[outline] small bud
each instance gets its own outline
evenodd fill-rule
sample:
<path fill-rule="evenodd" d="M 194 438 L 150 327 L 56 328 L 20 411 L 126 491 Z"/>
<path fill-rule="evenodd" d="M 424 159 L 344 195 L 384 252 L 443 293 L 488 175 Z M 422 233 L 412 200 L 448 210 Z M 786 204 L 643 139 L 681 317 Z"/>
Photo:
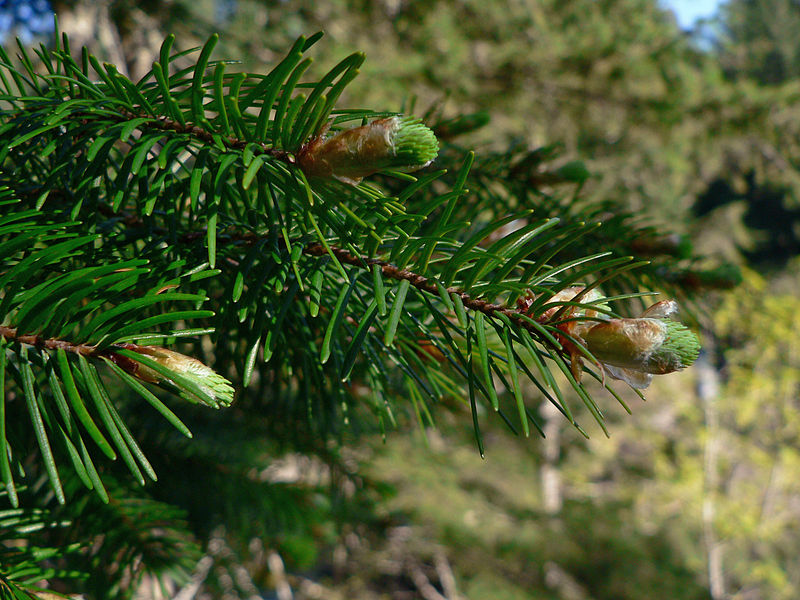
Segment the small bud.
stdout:
<path fill-rule="evenodd" d="M 228 406 L 233 400 L 234 390 L 230 382 L 200 361 L 196 359 L 165 348 L 146 346 L 137 346 L 134 351 L 147 357 L 168 369 L 191 380 L 216 401 L 216 406 Z M 153 369 L 141 363 L 126 360 L 117 362 L 120 366 L 136 377 L 146 382 L 158 384 L 170 384 L 180 389 L 180 386 Z"/>
<path fill-rule="evenodd" d="M 302 148 L 297 157 L 298 165 L 308 177 L 334 178 L 347 183 L 356 184 L 364 177 L 385 169 L 412 171 L 425 167 L 437 157 L 439 147 L 434 133 L 418 119 L 406 116 L 395 116 L 374 121 L 366 125 L 343 131 L 326 138 L 321 136 L 312 140 Z"/>
<path fill-rule="evenodd" d="M 606 304 L 599 301 L 605 298 L 598 289 L 594 288 L 587 291 L 584 286 L 569 286 L 551 295 L 541 306 L 546 309 L 538 315 L 532 314 L 534 302 L 539 298 L 530 291 L 527 295 L 517 300 L 517 307 L 522 313 L 535 318 L 540 322 L 549 322 L 560 314 L 559 321 L 564 320 L 564 322 L 557 325 L 559 329 L 570 336 L 580 338 L 587 329 L 594 325 L 600 312 L 592 307 L 607 308 Z M 564 303 L 571 302 L 578 303 L 582 306 L 572 306 Z"/>
<path fill-rule="evenodd" d="M 604 303 L 597 302 L 605 297 L 596 287 L 587 291 L 584 286 L 571 286 L 565 288 L 554 294 L 548 299 L 546 305 L 554 305 L 543 312 L 538 318 L 543 321 L 548 321 L 554 317 L 557 313 L 562 312 L 565 317 L 594 317 L 598 315 L 598 311 L 592 309 L 589 305 L 597 305 L 605 307 Z M 561 309 L 565 308 L 563 302 L 573 302 L 580 303 L 588 306 L 582 307 L 569 307 L 566 311 Z M 587 321 L 574 321 L 570 328 L 575 328 L 582 329 L 587 325 Z M 574 332 L 580 334 L 579 330 Z M 570 329 L 569 333 L 574 333 Z"/>
<path fill-rule="evenodd" d="M 710 290 L 720 290 L 731 289 L 741 284 L 743 279 L 741 270 L 735 265 L 730 263 L 726 263 L 712 269 L 702 270 L 688 269 L 667 275 L 669 280 L 676 283 L 682 287 L 695 291 Z"/>
<path fill-rule="evenodd" d="M 697 358 L 700 348 L 697 336 L 686 327 L 675 321 L 644 317 L 635 319 L 613 319 L 597 324 L 584 334 L 584 340 L 588 349 L 601 363 L 651 374 L 663 374 L 676 371 L 691 365 Z"/>
<path fill-rule="evenodd" d="M 555 171 L 555 175 L 563 181 L 566 182 L 572 182 L 582 184 L 591 177 L 591 173 L 582 161 L 572 161 L 563 165 Z"/>
<path fill-rule="evenodd" d="M 651 257 L 664 255 L 671 256 L 681 259 L 687 259 L 691 257 L 692 251 L 692 244 L 688 237 L 672 233 L 673 234 L 661 235 L 652 234 L 640 236 L 632 241 L 630 247 L 632 252 L 641 257 Z"/>
<path fill-rule="evenodd" d="M 490 119 L 489 113 L 484 111 L 463 115 L 452 119 L 438 123 L 435 127 L 434 131 L 437 138 L 447 140 L 476 130 L 485 126 L 489 123 Z"/>
<path fill-rule="evenodd" d="M 417 355 L 422 358 L 440 363 L 444 363 L 447 359 L 441 350 L 429 340 L 421 337 L 417 340 Z"/>

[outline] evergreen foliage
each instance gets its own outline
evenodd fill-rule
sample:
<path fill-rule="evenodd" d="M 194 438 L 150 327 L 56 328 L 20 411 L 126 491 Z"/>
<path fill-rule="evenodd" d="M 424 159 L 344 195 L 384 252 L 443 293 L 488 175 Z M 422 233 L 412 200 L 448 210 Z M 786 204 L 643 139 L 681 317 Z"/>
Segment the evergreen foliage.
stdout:
<path fill-rule="evenodd" d="M 476 158 L 452 139 L 485 119 L 467 114 L 458 121 L 427 113 L 427 126 L 400 116 L 399 153 L 375 177 L 357 184 L 307 170 L 300 157 L 316 151 L 312 145 L 399 114 L 339 108 L 337 101 L 365 59 L 352 53 L 316 81 L 303 80 L 315 36 L 300 37 L 267 75 L 231 71 L 231 61 L 211 60 L 217 36 L 192 51 L 173 50 L 174 38 L 168 36 L 151 71 L 135 82 L 61 35 L 55 47 L 0 51 L 0 291 L 0 379 L 6 396 L 0 406 L 0 473 L 12 538 L 25 537 L 26 519 L 46 531 L 57 552 L 28 545 L 0 568 L 0 586 L 22 598 L 37 580 L 61 581 L 62 590 L 129 598 L 144 581 L 160 580 L 165 589 L 188 582 L 200 555 L 196 542 L 218 538 L 209 522 L 243 534 L 311 529 L 321 513 L 345 522 L 353 516 L 336 484 L 323 502 L 322 483 L 295 488 L 252 474 L 257 458 L 286 446 L 325 458 L 332 482 L 365 485 L 348 471 L 334 442 L 361 430 L 390 429 L 410 414 L 427 427 L 445 406 L 471 418 L 476 444 L 483 454 L 482 425 L 496 415 L 513 433 L 543 432 L 538 401 L 546 398 L 582 435 L 590 419 L 605 431 L 604 404 L 624 401 L 604 364 L 591 353 L 570 323 L 622 318 L 660 288 L 688 300 L 693 290 L 677 282 L 695 262 L 667 232 L 642 225 L 619 205 L 584 202 L 577 197 L 590 172 L 577 161 L 549 169 L 552 148 L 515 147 Z M 433 150 L 431 131 L 445 132 L 438 160 L 414 176 L 402 171 L 428 162 Z M 697 357 L 695 337 L 681 329 L 690 348 L 680 356 Z M 197 406 L 168 397 L 160 387 Z M 369 174 L 354 169 L 348 180 Z"/>

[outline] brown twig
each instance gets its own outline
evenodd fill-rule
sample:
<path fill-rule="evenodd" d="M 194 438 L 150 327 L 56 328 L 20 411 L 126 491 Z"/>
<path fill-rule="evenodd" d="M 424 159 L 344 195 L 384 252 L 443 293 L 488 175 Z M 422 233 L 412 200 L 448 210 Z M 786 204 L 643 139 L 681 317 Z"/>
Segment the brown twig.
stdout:
<path fill-rule="evenodd" d="M 365 269 L 377 264 L 385 277 L 399 281 L 406 280 L 416 289 L 438 296 L 439 290 L 433 279 L 424 276 L 407 269 L 401 269 L 390 263 L 381 259 L 358 256 L 344 249 L 329 245 L 330 251 L 341 263 Z M 524 319 L 522 314 L 519 310 L 478 298 L 475 298 L 455 287 L 447 287 L 447 294 L 454 294 L 458 296 L 465 308 L 481 312 L 490 318 L 503 315 L 530 331 L 538 334 L 536 327 Z M 227 241 L 254 243 L 262 238 L 257 233 L 227 230 L 221 233 L 217 243 Z M 144 225 L 140 218 L 129 213 L 115 213 L 107 206 L 99 205 L 98 210 L 107 216 L 119 216 L 125 224 L 133 227 Z M 308 256 L 319 257 L 328 255 L 328 249 L 320 243 L 312 243 L 304 246 L 302 252 Z M 206 231 L 189 231 L 178 238 L 181 243 L 190 243 L 206 237 Z M 158 228 L 154 231 L 167 232 L 162 228 Z"/>
<path fill-rule="evenodd" d="M 189 123 L 182 124 L 174 120 L 161 116 L 156 118 L 149 115 L 136 113 L 132 111 L 122 110 L 120 114 L 120 121 L 142 118 L 151 120 L 141 124 L 138 128 L 146 128 L 164 131 L 170 131 L 181 134 L 187 134 L 210 146 L 220 139 L 226 147 L 231 149 L 242 150 L 249 144 L 253 144 L 257 149 L 256 154 L 268 155 L 290 164 L 295 164 L 294 158 L 289 152 L 272 147 L 263 142 L 251 142 L 232 136 L 223 136 L 215 135 L 195 124 Z"/>
<path fill-rule="evenodd" d="M 116 352 L 116 350 L 129 350 L 143 354 L 148 354 L 148 348 L 137 344 L 129 343 L 114 344 L 99 351 L 95 345 L 75 343 L 53 338 L 47 338 L 32 334 L 19 334 L 17 329 L 5 326 L 0 326 L 0 336 L 8 341 L 33 346 L 39 349 L 54 350 L 61 350 L 91 358 L 106 358 L 112 361 L 129 373 L 136 375 L 139 370 L 139 363 Z"/>
<path fill-rule="evenodd" d="M 329 246 L 332 254 L 341 262 L 366 269 L 373 265 L 378 265 L 385 277 L 397 280 L 406 280 L 417 289 L 433 294 L 438 295 L 439 291 L 433 279 L 423 276 L 407 269 L 401 269 L 390 263 L 379 259 L 360 257 L 338 247 Z M 519 311 L 500 304 L 491 303 L 483 299 L 473 298 L 467 293 L 462 291 L 455 287 L 450 287 L 445 289 L 450 294 L 458 295 L 465 307 L 481 312 L 490 317 L 494 317 L 501 314 L 535 331 L 534 327 L 523 320 Z M 310 256 L 323 256 L 328 254 L 327 248 L 318 243 L 308 244 L 303 249 L 303 253 Z"/>
<path fill-rule="evenodd" d="M 62 340 L 46 338 L 37 335 L 25 334 L 18 334 L 17 329 L 0 325 L 0 336 L 10 341 L 14 341 L 42 349 L 56 350 L 60 349 L 85 356 L 92 356 L 96 354 L 96 350 L 95 346 L 84 344 L 77 344 Z"/>
<path fill-rule="evenodd" d="M 328 245 L 330 252 L 339 262 L 360 268 L 367 269 L 374 265 L 378 265 L 384 277 L 400 281 L 407 280 L 416 289 L 438 296 L 439 289 L 434 280 L 407 269 L 402 269 L 386 261 L 379 259 L 360 256 L 339 247 Z M 482 313 L 488 317 L 504 316 L 531 332 L 539 335 L 537 328 L 524 318 L 524 312 L 517 309 L 478 298 L 474 298 L 464 291 L 452 286 L 445 289 L 448 294 L 458 296 L 465 308 Z M 227 242 L 244 242 L 251 245 L 264 238 L 255 232 L 233 230 L 229 228 L 218 233 L 218 246 Z M 145 225 L 143 220 L 136 214 L 122 211 L 117 213 L 108 205 L 98 203 L 97 211 L 109 218 L 116 218 L 129 227 L 141 227 Z M 311 243 L 304 246 L 302 252 L 308 256 L 319 257 L 329 255 L 327 248 L 320 243 Z M 178 237 L 178 242 L 186 244 L 205 239 L 207 232 L 203 230 L 185 232 Z M 155 227 L 151 230 L 162 235 L 168 233 L 165 227 Z"/>
<path fill-rule="evenodd" d="M 101 119 L 120 123 L 136 119 L 145 119 L 146 121 L 138 125 L 136 129 L 168 131 L 188 135 L 207 145 L 212 145 L 221 141 L 228 149 L 241 150 L 248 145 L 254 146 L 254 155 L 268 155 L 293 166 L 296 162 L 293 154 L 284 150 L 273 147 L 262 141 L 249 141 L 230 135 L 226 136 L 210 132 L 196 124 L 189 122 L 183 124 L 173 119 L 163 116 L 156 116 L 124 109 L 120 109 L 116 114 L 112 115 L 105 112 L 94 113 L 79 111 L 70 114 L 76 121 L 84 125 L 93 120 Z M 22 115 L 23 111 L 6 113 L 5 117 L 9 120 Z M 81 138 L 86 133 L 81 131 L 76 135 Z"/>

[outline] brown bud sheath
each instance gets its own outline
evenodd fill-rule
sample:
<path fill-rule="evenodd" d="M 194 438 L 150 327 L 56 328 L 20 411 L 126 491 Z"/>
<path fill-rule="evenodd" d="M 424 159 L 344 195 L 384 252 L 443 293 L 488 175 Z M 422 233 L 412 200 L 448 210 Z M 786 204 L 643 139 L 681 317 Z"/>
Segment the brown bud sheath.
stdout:
<path fill-rule="evenodd" d="M 376 120 L 366 125 L 339 132 L 327 137 L 323 134 L 307 143 L 297 155 L 297 163 L 308 178 L 334 178 L 347 183 L 356 184 L 364 177 L 385 169 L 412 171 L 424 167 L 434 159 L 438 152 L 438 143 L 432 131 L 417 119 L 403 116 L 396 116 Z"/>

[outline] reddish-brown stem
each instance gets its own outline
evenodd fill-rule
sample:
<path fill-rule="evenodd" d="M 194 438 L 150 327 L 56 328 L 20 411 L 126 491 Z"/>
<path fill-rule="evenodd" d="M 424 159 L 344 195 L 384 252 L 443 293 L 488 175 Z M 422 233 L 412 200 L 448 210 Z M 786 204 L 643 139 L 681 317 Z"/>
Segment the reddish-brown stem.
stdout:
<path fill-rule="evenodd" d="M 384 276 L 397 280 L 406 280 L 417 289 L 433 294 L 438 294 L 438 288 L 429 278 L 405 269 L 401 269 L 385 261 L 357 256 L 341 248 L 330 247 L 330 251 L 341 262 L 358 267 L 367 268 L 372 265 L 379 265 Z M 481 312 L 490 317 L 501 314 L 517 322 L 522 326 L 532 331 L 536 329 L 522 318 L 520 311 L 498 304 L 494 304 L 485 300 L 473 298 L 467 293 L 452 287 L 447 289 L 448 294 L 458 294 L 465 308 Z M 183 125 L 173 120 L 160 116 L 158 119 L 141 124 L 141 128 L 150 128 L 188 134 L 207 144 L 215 143 L 215 139 L 220 139 L 199 126 L 188 123 Z M 293 164 L 294 158 L 287 152 L 272 148 L 263 143 L 255 143 L 261 152 Z M 304 247 L 303 253 L 310 256 L 322 256 L 328 254 L 328 250 L 320 244 L 313 243 Z M 249 142 L 231 136 L 221 138 L 226 145 L 233 149 L 243 149 Z M 187 243 L 205 237 L 205 232 L 190 232 L 181 236 L 181 241 Z M 258 239 L 257 235 L 245 233 L 228 237 L 233 240 L 253 242 Z M 137 216 L 122 213 L 126 225 L 133 226 L 142 223 Z M 129 111 L 122 111 L 120 115 L 129 120 L 135 118 L 150 118 L 146 115 L 142 115 Z M 108 216 L 116 214 L 107 207 L 100 204 L 99 209 Z"/>
<path fill-rule="evenodd" d="M 8 341 L 29 345 L 40 349 L 55 350 L 62 350 L 87 357 L 98 358 L 104 357 L 112 361 L 128 372 L 136 375 L 140 365 L 135 361 L 116 353 L 115 350 L 124 349 L 146 354 L 139 345 L 130 343 L 115 344 L 102 350 L 97 350 L 96 346 L 88 344 L 77 344 L 72 342 L 30 334 L 18 334 L 18 329 L 0 325 L 0 336 Z"/>
<path fill-rule="evenodd" d="M 413 286 L 419 290 L 438 295 L 439 291 L 433 280 L 407 269 L 401 269 L 389 263 L 379 259 L 359 257 L 345 250 L 333 246 L 329 246 L 331 253 L 341 262 L 354 266 L 364 268 L 377 264 L 385 277 L 397 280 L 407 280 Z M 469 294 L 454 287 L 445 288 L 449 294 L 456 294 L 461 300 L 464 307 L 484 313 L 486 316 L 493 317 L 501 314 L 517 322 L 525 328 L 536 331 L 532 325 L 521 318 L 521 313 L 504 305 L 491 303 L 482 299 L 472 298 Z M 323 256 L 328 254 L 327 248 L 318 243 L 306 245 L 303 249 L 303 253 L 310 256 Z"/>
<path fill-rule="evenodd" d="M 0 325 L 0 336 L 10 341 L 14 341 L 39 348 L 54 350 L 60 349 L 85 356 L 90 356 L 94 355 L 96 350 L 94 346 L 83 344 L 77 344 L 62 340 L 46 338 L 37 335 L 25 334 L 18 334 L 17 329 Z"/>
<path fill-rule="evenodd" d="M 330 251 L 339 262 L 366 269 L 377 264 L 385 277 L 397 280 L 406 280 L 417 289 L 433 294 L 438 295 L 439 291 L 433 280 L 407 269 L 402 269 L 383 260 L 358 256 L 346 250 L 329 245 Z M 455 287 L 447 288 L 448 294 L 457 294 L 465 308 L 481 312 L 490 317 L 504 315 L 524 328 L 539 335 L 537 328 L 523 318 L 524 311 L 473 297 Z M 226 232 L 225 237 L 231 241 L 253 243 L 260 239 L 259 235 L 249 232 L 235 232 Z M 312 243 L 303 247 L 303 254 L 316 257 L 328 255 L 328 251 L 321 243 Z M 135 226 L 142 223 L 137 217 L 126 214 L 113 213 L 110 208 L 101 206 L 101 211 L 109 215 L 119 214 L 128 225 Z M 194 231 L 185 234 L 179 238 L 182 242 L 187 243 L 206 238 L 206 231 Z M 217 243 L 225 243 L 222 236 Z"/>
<path fill-rule="evenodd" d="M 99 118 L 121 122 L 129 121 L 133 119 L 148 119 L 136 127 L 140 130 L 154 130 L 169 131 L 181 134 L 187 134 L 207 145 L 213 145 L 220 142 L 229 149 L 242 150 L 249 144 L 253 144 L 253 152 L 257 155 L 268 155 L 289 164 L 296 164 L 293 154 L 284 150 L 272 147 L 264 142 L 254 141 L 253 142 L 232 136 L 226 136 L 212 133 L 193 123 L 182 124 L 172 119 L 162 116 L 158 116 L 121 109 L 116 116 L 105 113 L 92 113 L 76 112 L 71 114 L 75 119 L 83 124 Z M 17 113 L 9 114 L 9 118 L 15 118 Z"/>
<path fill-rule="evenodd" d="M 213 145 L 220 139 L 225 146 L 231 149 L 241 150 L 250 143 L 254 145 L 256 149 L 255 154 L 264 154 L 294 165 L 294 157 L 286 151 L 274 148 L 262 142 L 251 142 L 231 136 L 215 135 L 200 127 L 191 123 L 182 124 L 166 117 L 158 117 L 139 126 L 140 129 L 155 129 L 165 131 L 171 131 L 182 134 L 188 134 L 207 145 Z M 123 110 L 119 112 L 125 120 L 140 118 L 152 119 L 151 116 Z"/>
<path fill-rule="evenodd" d="M 417 289 L 433 294 L 438 295 L 439 291 L 433 280 L 407 269 L 402 269 L 383 260 L 358 256 L 346 250 L 329 245 L 330 251 L 339 262 L 366 269 L 373 265 L 378 265 L 385 277 L 397 280 L 406 280 Z M 490 318 L 502 314 L 532 332 L 538 333 L 537 329 L 522 317 L 523 312 L 500 304 L 491 303 L 485 300 L 471 297 L 469 294 L 454 287 L 449 287 L 446 292 L 459 296 L 465 308 L 481 312 Z M 240 242 L 254 243 L 261 238 L 258 234 L 248 232 L 227 231 L 218 241 L 218 245 L 226 240 Z M 126 224 L 130 226 L 142 225 L 141 220 L 134 215 L 123 213 L 115 213 L 107 206 L 99 205 L 99 210 L 108 216 L 114 215 L 121 216 Z M 312 243 L 303 247 L 303 254 L 316 257 L 328 255 L 328 251 L 321 243 Z M 206 231 L 191 231 L 180 236 L 179 240 L 184 243 L 189 243 L 206 237 Z"/>

